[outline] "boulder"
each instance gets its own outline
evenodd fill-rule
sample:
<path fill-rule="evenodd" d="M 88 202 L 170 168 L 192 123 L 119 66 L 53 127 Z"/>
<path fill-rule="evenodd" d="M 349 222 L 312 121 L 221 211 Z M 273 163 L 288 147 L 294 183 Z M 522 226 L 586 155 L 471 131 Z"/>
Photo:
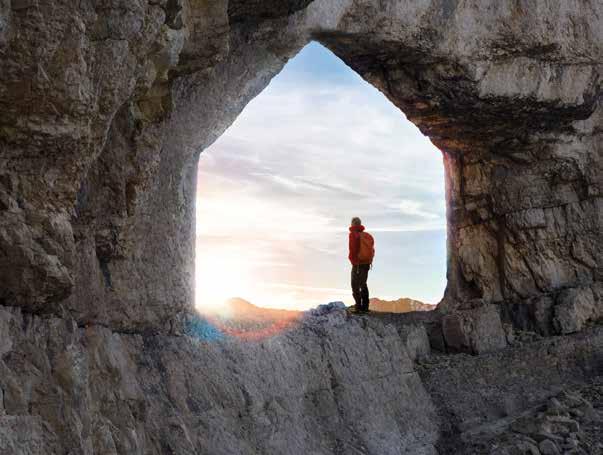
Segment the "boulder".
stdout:
<path fill-rule="evenodd" d="M 542 455 L 560 455 L 561 453 L 559 449 L 555 443 L 549 439 L 543 439 L 539 444 L 539 449 Z"/>
<path fill-rule="evenodd" d="M 567 334 L 577 332 L 583 328 L 587 322 L 594 318 L 597 313 L 594 296 L 591 288 L 571 288 L 563 291 L 558 295 L 554 312 L 554 324 L 560 334 Z"/>
<path fill-rule="evenodd" d="M 428 358 L 431 353 L 431 347 L 430 342 L 426 328 L 424 324 L 407 324 L 409 325 L 404 325 L 397 330 L 405 346 L 409 356 L 413 361 L 422 360 Z"/>
<path fill-rule="evenodd" d="M 445 315 L 442 320 L 442 332 L 448 350 L 452 352 L 465 352 L 476 354 L 491 352 L 505 348 L 507 345 L 507 338 L 497 306 L 489 304 L 484 304 L 476 308 L 465 310 L 460 310 L 451 314 Z"/>

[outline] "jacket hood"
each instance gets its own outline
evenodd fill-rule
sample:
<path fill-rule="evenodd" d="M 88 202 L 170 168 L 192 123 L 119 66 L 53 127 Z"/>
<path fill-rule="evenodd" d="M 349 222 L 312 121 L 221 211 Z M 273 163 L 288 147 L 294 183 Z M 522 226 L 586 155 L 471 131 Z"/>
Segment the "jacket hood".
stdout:
<path fill-rule="evenodd" d="M 350 232 L 361 232 L 365 230 L 365 227 L 362 225 L 354 225 L 349 227 Z"/>

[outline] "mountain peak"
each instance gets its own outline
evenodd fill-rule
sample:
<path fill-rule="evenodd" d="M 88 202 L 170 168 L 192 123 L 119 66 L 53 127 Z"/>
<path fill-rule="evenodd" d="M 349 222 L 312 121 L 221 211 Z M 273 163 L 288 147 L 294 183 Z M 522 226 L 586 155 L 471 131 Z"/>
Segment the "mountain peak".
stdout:
<path fill-rule="evenodd" d="M 403 313 L 414 311 L 429 311 L 435 309 L 436 305 L 427 304 L 420 301 L 408 298 L 401 298 L 392 301 L 384 300 L 377 298 L 371 298 L 369 308 L 374 311 L 380 312 Z"/>

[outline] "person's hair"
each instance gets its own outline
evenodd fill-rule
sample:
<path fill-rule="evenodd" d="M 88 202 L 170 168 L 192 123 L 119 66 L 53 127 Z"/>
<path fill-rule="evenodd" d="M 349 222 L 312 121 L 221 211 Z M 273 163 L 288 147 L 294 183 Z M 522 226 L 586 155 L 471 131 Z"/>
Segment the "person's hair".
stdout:
<path fill-rule="evenodd" d="M 362 224 L 361 219 L 358 217 L 353 217 L 351 221 L 351 225 L 356 226 L 358 226 Z"/>

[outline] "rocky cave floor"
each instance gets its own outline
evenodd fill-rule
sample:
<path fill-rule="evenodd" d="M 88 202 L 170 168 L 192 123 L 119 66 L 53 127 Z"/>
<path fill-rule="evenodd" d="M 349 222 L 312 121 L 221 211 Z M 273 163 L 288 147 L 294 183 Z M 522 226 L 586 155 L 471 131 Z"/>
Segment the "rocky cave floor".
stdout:
<path fill-rule="evenodd" d="M 365 329 L 374 329 L 377 325 L 395 327 L 414 361 L 415 369 L 434 398 L 445 387 L 438 383 L 438 377 L 454 376 L 461 372 L 469 373 L 487 369 L 499 370 L 499 377 L 514 377 L 514 386 L 510 386 L 508 381 L 488 383 L 482 377 L 480 385 L 496 389 L 485 392 L 492 395 L 485 400 L 492 406 L 492 401 L 500 401 L 501 414 L 492 418 L 492 408 L 483 412 L 484 422 L 476 423 L 479 419 L 464 419 L 461 410 L 456 417 L 452 405 L 437 406 L 440 419 L 449 423 L 435 448 L 439 454 L 512 455 L 603 454 L 603 366 L 601 362 L 603 326 L 599 323 L 591 323 L 583 332 L 567 336 L 545 337 L 535 332 L 516 330 L 508 335 L 509 346 L 504 350 L 477 356 L 464 353 L 444 353 L 431 348 L 424 328 L 433 323 L 435 314 L 430 312 L 392 313 L 371 312 L 368 316 L 346 315 L 346 321 L 355 320 Z M 531 376 L 529 361 L 541 353 L 553 356 L 546 361 L 546 369 L 561 370 L 560 377 L 567 377 L 546 391 L 540 391 L 541 397 L 537 399 L 531 390 L 539 376 Z M 555 356 L 561 354 L 560 358 L 585 355 L 574 351 L 574 346 L 582 343 L 588 344 L 595 353 L 596 362 L 585 361 L 588 378 L 582 381 L 572 379 L 571 367 L 562 360 L 556 364 Z M 525 385 L 529 406 L 516 413 L 522 406 L 512 401 L 518 398 L 506 394 L 507 388 L 517 386 L 521 389 Z M 321 311 L 313 310 L 302 324 L 312 324 L 311 316 L 320 316 Z M 295 330 L 297 321 L 290 321 L 282 328 Z M 472 400 L 472 393 L 480 394 L 465 385 L 469 392 L 464 398 L 468 401 Z M 544 365 L 534 364 L 534 370 L 542 369 Z M 449 390 L 450 394 L 457 394 L 459 390 Z M 374 453 L 369 450 L 364 452 L 360 446 L 361 453 Z M 549 385 L 543 382 L 544 389 Z"/>
<path fill-rule="evenodd" d="M 524 413 L 518 418 L 510 420 L 502 420 L 471 431 L 472 441 L 458 444 L 458 453 L 474 454 L 511 455 L 528 454 L 532 455 L 581 454 L 603 454 L 603 378 L 581 387 L 570 388 L 552 397 L 543 404 Z"/>
<path fill-rule="evenodd" d="M 506 455 L 557 455 L 561 454 L 576 455 L 596 455 L 603 454 L 603 377 L 599 376 L 585 385 L 574 385 L 551 397 L 538 406 L 532 407 L 519 415 L 478 426 L 460 434 L 450 435 L 445 445 L 444 453 Z M 428 368 L 440 362 L 449 362 L 445 355 L 437 355 L 418 368 Z"/>
<path fill-rule="evenodd" d="M 493 362 L 499 366 L 504 365 L 506 356 L 520 358 L 526 353 L 524 364 L 529 370 L 530 352 L 555 352 L 554 345 L 569 345 L 572 338 L 579 338 L 593 345 L 596 355 L 596 362 L 586 368 L 592 369 L 587 380 L 582 383 L 570 380 L 551 389 L 548 397 L 520 412 L 475 425 L 471 421 L 451 426 L 442 435 L 438 448 L 439 453 L 451 454 L 492 455 L 603 455 L 603 362 L 601 358 L 603 351 L 600 336 L 603 332 L 603 326 L 600 322 L 590 324 L 583 333 L 568 336 L 546 337 L 531 331 L 515 330 L 509 340 L 509 346 L 502 352 L 477 356 L 461 353 L 445 353 L 430 349 L 428 355 L 415 354 L 415 367 L 429 389 L 434 377 L 454 371 L 477 371 L 485 364 Z M 371 313 L 370 319 L 396 326 L 400 334 L 407 342 L 416 336 L 409 328 L 433 320 L 428 312 L 413 312 L 404 314 L 384 313 Z M 513 372 L 513 363 L 509 362 L 509 367 L 500 370 L 500 376 L 514 375 L 521 376 L 521 371 Z M 454 415 L 448 410 L 440 408 L 439 413 L 443 421 L 454 422 Z M 506 399 L 504 387 L 500 387 L 498 397 L 502 402 Z M 560 362 L 549 367 L 562 370 L 567 367 Z M 530 389 L 532 378 L 525 377 L 525 388 Z M 491 384 L 496 388 L 500 384 Z"/>

